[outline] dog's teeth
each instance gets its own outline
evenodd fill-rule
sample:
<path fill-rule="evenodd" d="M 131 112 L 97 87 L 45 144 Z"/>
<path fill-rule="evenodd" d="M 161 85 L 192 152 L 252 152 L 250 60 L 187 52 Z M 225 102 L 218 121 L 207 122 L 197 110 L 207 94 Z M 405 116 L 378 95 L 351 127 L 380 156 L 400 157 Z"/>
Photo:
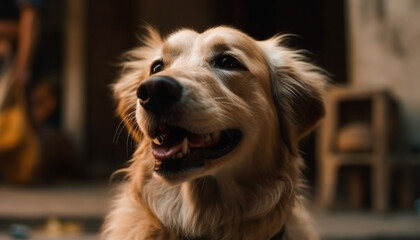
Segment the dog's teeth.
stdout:
<path fill-rule="evenodd" d="M 156 138 L 152 140 L 154 144 L 155 143 L 156 145 L 160 145 L 160 143 L 157 138 Z"/>
<path fill-rule="evenodd" d="M 188 141 L 187 137 L 186 139 L 185 137 L 182 143 L 182 154 L 185 155 L 189 152 Z"/>
<path fill-rule="evenodd" d="M 156 160 L 155 163 L 155 170 L 159 170 L 160 167 L 162 163 L 162 161 L 158 160 Z"/>
<path fill-rule="evenodd" d="M 161 134 L 161 136 L 159 136 L 156 138 L 152 140 L 156 145 L 162 145 L 164 140 L 164 138 Z"/>

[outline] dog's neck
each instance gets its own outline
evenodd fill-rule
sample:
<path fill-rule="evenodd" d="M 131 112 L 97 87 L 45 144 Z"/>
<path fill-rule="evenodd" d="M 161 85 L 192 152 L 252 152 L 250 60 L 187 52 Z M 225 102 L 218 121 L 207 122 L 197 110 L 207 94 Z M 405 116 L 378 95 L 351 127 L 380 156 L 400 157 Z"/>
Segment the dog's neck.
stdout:
<path fill-rule="evenodd" d="M 214 239 L 236 239 L 238 231 L 246 236 L 247 232 L 261 231 L 261 235 L 269 239 L 281 230 L 289 213 L 286 209 L 291 209 L 290 205 L 294 203 L 294 192 L 289 184 L 291 182 L 288 175 L 269 175 L 262 171 L 259 175 L 255 175 L 255 168 L 251 179 L 246 173 L 246 169 L 240 174 L 222 174 L 204 177 L 175 186 L 167 185 L 165 191 L 153 191 L 157 188 L 162 188 L 162 184 L 156 179 L 150 179 L 142 187 L 151 189 L 142 192 L 147 194 L 142 197 L 163 225 L 179 234 L 190 236 L 207 236 L 212 235 Z M 273 232 L 267 232 L 268 228 Z M 231 233 L 234 228 L 235 234 Z"/>

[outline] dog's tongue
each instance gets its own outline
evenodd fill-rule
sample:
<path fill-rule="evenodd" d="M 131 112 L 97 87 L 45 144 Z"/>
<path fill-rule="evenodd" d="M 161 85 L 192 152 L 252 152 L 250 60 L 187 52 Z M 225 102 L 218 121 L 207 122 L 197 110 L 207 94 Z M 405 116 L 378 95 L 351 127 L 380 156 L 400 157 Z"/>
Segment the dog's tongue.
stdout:
<path fill-rule="evenodd" d="M 152 152 L 155 158 L 160 160 L 169 158 L 173 156 L 179 152 L 182 151 L 182 140 L 180 143 L 169 146 L 161 145 L 157 145 L 153 143 L 152 148 Z"/>
<path fill-rule="evenodd" d="M 161 160 L 170 158 L 183 151 L 183 149 L 196 148 L 205 147 L 205 137 L 202 135 L 200 135 L 189 133 L 184 130 L 176 128 L 177 129 L 172 129 L 161 134 L 163 140 L 161 144 L 152 143 L 152 152 L 155 158 Z"/>

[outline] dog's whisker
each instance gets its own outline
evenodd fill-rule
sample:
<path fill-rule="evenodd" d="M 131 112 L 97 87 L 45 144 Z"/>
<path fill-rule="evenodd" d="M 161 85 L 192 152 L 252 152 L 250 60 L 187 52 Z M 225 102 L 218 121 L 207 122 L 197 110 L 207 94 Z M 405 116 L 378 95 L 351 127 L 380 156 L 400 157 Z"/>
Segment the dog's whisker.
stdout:
<path fill-rule="evenodd" d="M 126 126 L 126 121 L 131 121 L 132 117 L 133 119 L 133 114 L 135 119 L 135 112 L 131 112 L 121 120 L 121 121 L 117 127 L 117 128 L 112 141 L 113 143 L 117 143 L 119 138 L 122 133 L 124 129 L 124 126 Z"/>
<path fill-rule="evenodd" d="M 132 127 L 133 125 L 133 130 L 137 131 L 139 128 L 136 122 L 135 111 L 132 111 L 125 116 L 119 124 L 117 128 L 116 132 L 114 135 L 113 142 L 116 143 L 120 137 L 124 129 L 123 125 L 124 126 L 126 126 L 128 122 Z M 131 150 L 135 145 L 136 141 L 135 140 L 131 135 L 132 134 L 127 134 L 126 139 L 126 153 L 127 155 L 131 154 Z"/>
<path fill-rule="evenodd" d="M 136 142 L 134 138 L 133 138 L 131 134 L 129 134 L 127 135 L 126 146 L 126 151 L 127 155 L 131 154 L 130 152 L 136 144 Z M 129 123 L 130 121 L 134 132 L 139 131 L 139 127 L 136 121 L 135 111 L 134 111 L 129 114 L 129 118 L 127 120 Z"/>
<path fill-rule="evenodd" d="M 130 138 L 130 134 L 127 134 L 126 139 L 126 154 L 129 155 L 130 155 L 129 150 L 129 144 Z"/>
<path fill-rule="evenodd" d="M 117 143 L 119 139 L 120 136 L 124 130 L 124 128 L 125 124 L 123 120 L 121 120 L 116 130 L 112 141 L 113 143 Z"/>
<path fill-rule="evenodd" d="M 127 134 L 126 145 L 126 154 L 128 155 L 132 154 L 130 153 L 130 149 L 132 149 L 134 145 L 135 140 L 134 139 L 131 135 L 132 134 Z M 134 129 L 132 130 L 137 130 L 137 125 L 134 125 Z M 130 121 L 133 121 L 133 119 L 132 117 Z"/>
<path fill-rule="evenodd" d="M 125 123 L 122 120 L 117 127 L 117 128 L 114 135 L 112 142 L 115 143 L 117 143 L 119 139 L 120 136 L 124 130 Z"/>
<path fill-rule="evenodd" d="M 120 131 L 123 131 L 121 130 L 120 129 L 120 127 L 124 124 L 122 120 L 121 120 L 117 127 L 113 137 L 112 143 L 114 143 L 114 144 L 118 142 L 118 139 L 120 134 Z M 123 127 L 121 128 L 122 129 L 123 129 Z"/>

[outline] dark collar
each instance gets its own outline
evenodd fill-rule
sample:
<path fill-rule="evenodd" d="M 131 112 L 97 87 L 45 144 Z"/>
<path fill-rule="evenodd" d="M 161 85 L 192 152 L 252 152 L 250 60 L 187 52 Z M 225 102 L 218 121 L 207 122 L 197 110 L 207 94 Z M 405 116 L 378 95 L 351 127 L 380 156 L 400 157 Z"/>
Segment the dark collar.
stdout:
<path fill-rule="evenodd" d="M 279 232 L 270 239 L 271 240 L 282 240 L 284 236 L 285 232 L 285 226 L 283 226 Z M 210 240 L 210 239 L 205 237 L 195 238 L 190 238 L 186 237 L 182 236 L 184 237 L 180 237 L 180 239 L 185 240 Z"/>
<path fill-rule="evenodd" d="M 273 240 L 282 240 L 284 236 L 285 232 L 285 226 L 283 226 L 279 232 L 270 239 Z"/>

